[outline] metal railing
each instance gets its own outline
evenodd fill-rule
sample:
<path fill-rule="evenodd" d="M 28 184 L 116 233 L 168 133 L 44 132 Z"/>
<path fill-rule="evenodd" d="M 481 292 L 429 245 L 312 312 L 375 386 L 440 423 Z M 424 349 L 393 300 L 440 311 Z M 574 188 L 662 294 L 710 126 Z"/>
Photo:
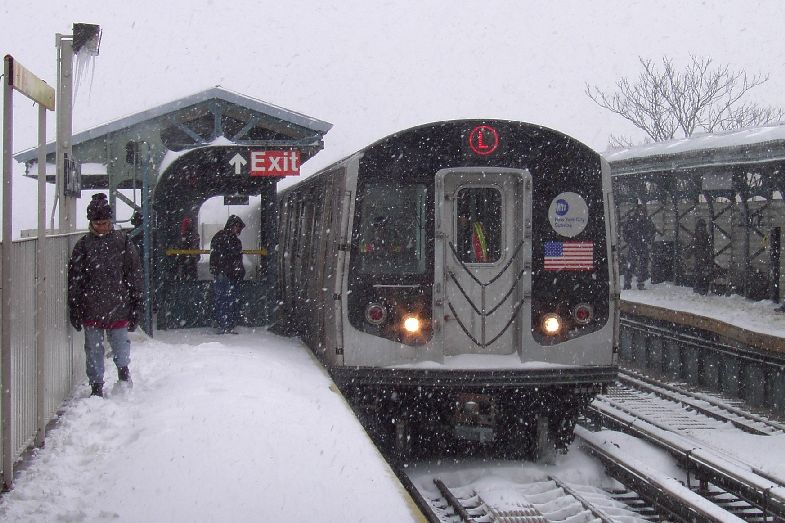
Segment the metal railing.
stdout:
<path fill-rule="evenodd" d="M 36 238 L 13 241 L 12 246 L 12 277 L 11 360 L 12 364 L 11 383 L 0 383 L 1 388 L 11 393 L 11 412 L 0 412 L 3 422 L 0 426 L 0 438 L 4 449 L 10 448 L 10 454 L 4 453 L 0 463 L 6 488 L 11 486 L 13 478 L 13 463 L 5 463 L 7 455 L 12 455 L 16 461 L 33 444 L 42 445 L 46 424 L 52 420 L 58 409 L 84 374 L 84 353 L 81 349 L 81 333 L 75 333 L 69 325 L 67 307 L 67 265 L 72 247 L 84 232 L 47 237 L 43 254 L 45 258 L 44 280 L 46 299 L 41 309 L 44 316 L 45 346 L 42 361 L 38 361 L 35 320 L 37 312 L 35 296 L 36 276 Z M 1 427 L 11 427 L 10 433 L 4 433 Z M 42 372 L 42 379 L 38 379 L 38 372 Z"/>

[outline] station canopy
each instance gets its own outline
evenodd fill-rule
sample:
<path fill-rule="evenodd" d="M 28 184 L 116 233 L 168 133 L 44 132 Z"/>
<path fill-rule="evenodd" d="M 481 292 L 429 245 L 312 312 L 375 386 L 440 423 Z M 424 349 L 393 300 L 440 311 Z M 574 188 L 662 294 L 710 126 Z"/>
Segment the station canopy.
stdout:
<path fill-rule="evenodd" d="M 333 124 L 216 86 L 200 92 L 96 127 L 73 135 L 72 140 L 73 159 L 81 166 L 81 189 L 108 189 L 113 192 L 119 189 L 140 188 L 144 162 L 151 172 L 153 186 L 162 169 L 176 157 L 190 150 L 213 145 L 230 145 L 263 147 L 294 148 L 300 152 L 300 163 L 304 162 L 323 148 L 323 137 Z M 14 155 L 15 160 L 26 164 L 26 176 L 36 179 L 37 148 L 32 148 Z M 55 141 L 46 145 L 47 163 L 55 164 Z M 54 169 L 47 169 L 47 182 L 55 183 Z"/>

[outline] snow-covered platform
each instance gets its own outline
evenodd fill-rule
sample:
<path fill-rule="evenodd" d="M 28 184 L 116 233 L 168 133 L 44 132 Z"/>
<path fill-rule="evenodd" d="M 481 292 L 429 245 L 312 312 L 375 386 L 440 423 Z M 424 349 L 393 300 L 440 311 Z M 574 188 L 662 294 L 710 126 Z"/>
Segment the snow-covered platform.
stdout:
<path fill-rule="evenodd" d="M 241 335 L 212 335 L 207 329 L 161 331 L 152 340 L 139 333 L 132 334 L 132 375 L 135 387 L 127 393 L 111 393 L 116 380 L 111 362 L 107 361 L 107 399 L 89 397 L 87 384 L 80 385 L 75 396 L 65 404 L 56 426 L 48 434 L 45 448 L 40 450 L 19 471 L 14 490 L 0 496 L 1 521 L 244 521 L 397 522 L 422 520 L 422 516 L 319 363 L 301 343 L 259 330 L 241 329 Z"/>
<path fill-rule="evenodd" d="M 749 347 L 785 353 L 785 312 L 778 310 L 781 305 L 768 300 L 754 302 L 739 296 L 699 295 L 690 288 L 665 283 L 649 285 L 643 290 L 622 290 L 620 307 L 623 312 L 638 315 L 713 332 L 724 338 L 738 342 Z"/>

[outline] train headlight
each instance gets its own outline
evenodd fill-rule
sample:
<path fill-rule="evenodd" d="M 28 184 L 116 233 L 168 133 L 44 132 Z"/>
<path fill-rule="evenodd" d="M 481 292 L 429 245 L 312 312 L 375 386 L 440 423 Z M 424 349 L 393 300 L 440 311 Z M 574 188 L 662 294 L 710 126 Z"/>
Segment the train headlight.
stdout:
<path fill-rule="evenodd" d="M 421 328 L 421 321 L 417 316 L 413 315 L 408 315 L 403 318 L 403 323 L 402 323 L 404 331 L 410 334 L 416 334 L 420 332 Z"/>
<path fill-rule="evenodd" d="M 542 319 L 541 326 L 544 333 L 548 335 L 553 336 L 557 334 L 561 331 L 562 326 L 562 322 L 560 318 L 557 314 L 553 313 L 549 313 L 544 315 Z"/>
<path fill-rule="evenodd" d="M 590 304 L 586 303 L 581 303 L 575 307 L 572 314 L 575 321 L 579 324 L 584 325 L 588 323 L 592 320 L 593 316 L 593 308 Z"/>
<path fill-rule="evenodd" d="M 382 324 L 385 320 L 387 316 L 387 312 L 386 308 L 382 305 L 377 303 L 371 303 L 366 307 L 365 314 L 365 318 L 367 322 L 373 325 L 378 325 Z"/>

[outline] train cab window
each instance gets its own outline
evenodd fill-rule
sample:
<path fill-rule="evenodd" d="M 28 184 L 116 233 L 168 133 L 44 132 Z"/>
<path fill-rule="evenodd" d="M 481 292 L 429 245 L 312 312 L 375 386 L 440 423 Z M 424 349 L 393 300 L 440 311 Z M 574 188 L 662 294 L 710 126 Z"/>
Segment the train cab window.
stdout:
<path fill-rule="evenodd" d="M 502 209 L 502 195 L 498 189 L 486 187 L 470 187 L 459 190 L 457 197 L 455 238 L 456 242 L 456 248 L 459 260 L 465 263 L 496 263 L 501 257 Z"/>
<path fill-rule="evenodd" d="M 423 274 L 427 269 L 427 238 L 426 234 L 427 188 L 424 184 L 401 185 L 382 182 L 371 182 L 366 185 L 360 204 L 359 222 L 355 228 L 355 239 L 359 248 L 359 272 L 367 274 L 383 274 L 394 275 Z"/>

